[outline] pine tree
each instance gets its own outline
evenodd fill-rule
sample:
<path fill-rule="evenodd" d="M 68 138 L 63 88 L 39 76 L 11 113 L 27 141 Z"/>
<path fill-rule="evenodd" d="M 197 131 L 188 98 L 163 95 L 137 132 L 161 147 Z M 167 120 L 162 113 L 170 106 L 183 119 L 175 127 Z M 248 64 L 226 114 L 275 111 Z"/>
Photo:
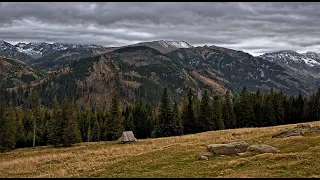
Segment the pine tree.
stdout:
<path fill-rule="evenodd" d="M 276 119 L 275 115 L 274 106 L 272 98 L 273 97 L 269 94 L 268 96 L 267 94 L 265 99 L 264 106 L 265 104 L 264 109 L 264 122 L 265 122 L 264 126 L 272 126 L 276 125 Z"/>
<path fill-rule="evenodd" d="M 39 133 L 40 135 L 41 127 L 42 122 L 39 122 L 40 112 L 40 101 L 38 93 L 35 91 L 33 91 L 31 98 L 31 104 L 30 102 L 31 109 L 33 113 L 33 146 L 34 148 L 36 144 L 36 139 L 40 139 L 38 135 Z"/>
<path fill-rule="evenodd" d="M 236 127 L 236 122 L 234 110 L 233 105 L 232 99 L 232 95 L 231 95 L 230 91 L 227 91 L 225 95 L 225 100 L 223 104 L 222 110 L 224 123 L 225 123 L 225 128 L 227 129 L 231 129 Z"/>
<path fill-rule="evenodd" d="M 312 114 L 313 118 L 311 118 L 315 121 L 320 121 L 320 87 L 317 92 L 313 102 L 312 105 Z"/>
<path fill-rule="evenodd" d="M 315 121 L 316 119 L 315 111 L 313 110 L 315 110 L 314 107 L 316 99 L 316 97 L 315 93 L 312 93 L 312 94 L 309 99 L 307 114 L 307 117 L 309 121 Z"/>
<path fill-rule="evenodd" d="M 172 136 L 172 135 L 174 132 L 173 118 L 172 113 L 170 107 L 169 96 L 168 98 L 167 88 L 164 88 L 162 96 L 161 101 L 159 108 L 159 116 L 157 122 L 157 128 L 155 134 L 156 137 L 165 137 Z"/>
<path fill-rule="evenodd" d="M 222 107 L 221 102 L 218 97 L 215 97 L 213 105 L 213 114 L 212 116 L 214 124 L 214 130 L 220 130 L 225 128 L 224 122 L 222 118 Z"/>
<path fill-rule="evenodd" d="M 19 148 L 25 147 L 26 143 L 26 139 L 24 127 L 22 118 L 21 120 L 20 118 L 17 123 L 16 136 L 15 140 L 16 142 L 16 147 Z"/>
<path fill-rule="evenodd" d="M 62 113 L 64 122 L 62 127 L 61 128 L 63 129 L 61 138 L 61 142 L 63 145 L 68 147 L 75 143 L 81 142 L 81 137 L 77 122 L 77 117 L 74 101 L 69 99 L 70 100 L 65 99 L 62 104 Z"/>
<path fill-rule="evenodd" d="M 16 116 L 12 102 L 10 100 L 9 107 L 5 109 L 3 114 L 4 115 L 0 116 L 0 152 L 4 152 L 15 148 L 16 142 L 15 143 L 16 129 Z"/>
<path fill-rule="evenodd" d="M 195 122 L 197 126 L 196 130 L 198 130 L 195 132 L 199 133 L 197 132 L 201 132 L 200 129 L 199 125 L 199 121 L 197 120 L 199 120 L 200 112 L 200 106 L 201 102 L 195 94 L 192 99 L 193 103 L 193 107 L 194 111 Z"/>
<path fill-rule="evenodd" d="M 93 142 L 100 141 L 100 126 L 98 121 L 97 118 L 94 118 L 94 121 L 92 129 L 92 140 Z"/>
<path fill-rule="evenodd" d="M 237 115 L 236 113 L 237 119 L 237 127 L 252 127 L 254 124 L 254 114 L 253 107 L 250 101 L 250 97 L 246 87 L 244 85 L 244 87 L 240 95 L 239 104 L 237 110 Z"/>
<path fill-rule="evenodd" d="M 173 135 L 183 135 L 183 127 L 181 118 L 179 116 L 179 110 L 178 105 L 175 101 L 173 111 L 173 120 L 175 123 L 174 127 L 175 126 L 174 130 L 175 128 L 175 134 Z"/>
<path fill-rule="evenodd" d="M 200 133 L 201 132 L 212 130 L 209 128 L 212 126 L 211 123 L 212 116 L 211 118 L 212 112 L 212 108 L 211 106 L 209 97 L 208 92 L 209 91 L 205 90 L 201 100 L 200 109 L 199 117 L 198 120 Z"/>
<path fill-rule="evenodd" d="M 275 95 L 273 100 L 274 104 L 274 108 L 276 123 L 276 125 L 280 125 L 284 124 L 284 118 L 285 112 L 283 102 L 283 95 L 281 91 L 280 93 Z"/>
<path fill-rule="evenodd" d="M 264 101 L 263 96 L 260 92 L 259 90 L 258 90 L 255 95 L 254 112 L 255 117 L 254 126 L 256 127 L 260 127 L 264 125 Z"/>
<path fill-rule="evenodd" d="M 63 128 L 63 116 L 61 108 L 60 108 L 56 97 L 54 97 L 53 102 L 53 117 L 48 122 L 48 140 L 51 145 L 57 146 L 62 142 L 61 139 Z"/>
<path fill-rule="evenodd" d="M 195 117 L 194 112 L 193 102 L 192 98 L 193 96 L 191 90 L 192 89 L 189 89 L 188 98 L 188 102 L 185 114 L 184 113 L 183 120 L 184 134 L 196 133 L 198 132 L 198 128 L 197 126 Z"/>
<path fill-rule="evenodd" d="M 154 117 L 151 105 L 148 103 L 146 104 L 145 105 L 147 118 L 146 121 L 145 125 L 146 123 L 146 130 L 147 138 L 151 137 L 152 132 L 154 128 Z"/>
<path fill-rule="evenodd" d="M 295 106 L 297 111 L 297 115 L 299 115 L 295 118 L 297 118 L 297 122 L 302 122 L 302 117 L 303 119 L 302 115 L 304 110 L 305 104 L 303 97 L 301 92 L 299 92 L 298 97 L 297 97 Z"/>
<path fill-rule="evenodd" d="M 123 131 L 124 127 L 123 128 L 121 109 L 120 111 L 119 95 L 118 90 L 114 90 L 116 91 L 113 94 L 113 95 L 111 103 L 111 110 L 110 119 L 108 119 L 107 133 L 107 139 L 110 140 L 117 140 L 121 135 Z"/>
<path fill-rule="evenodd" d="M 22 108 L 18 108 L 16 112 L 17 125 L 16 130 L 16 139 L 15 137 L 16 143 L 16 148 L 21 148 L 26 146 L 26 137 L 24 125 L 23 118 L 24 120 L 24 113 Z"/>
<path fill-rule="evenodd" d="M 133 116 L 135 128 L 134 135 L 135 133 L 136 137 L 142 139 L 147 138 L 148 134 L 146 128 L 148 127 L 146 126 L 147 122 L 145 121 L 149 121 L 149 120 L 147 116 L 147 112 L 145 108 L 145 104 L 141 101 L 143 100 L 139 100 L 137 104 L 136 103 L 133 112 Z"/>
<path fill-rule="evenodd" d="M 129 113 L 128 119 L 125 121 L 125 131 L 131 131 L 136 132 L 134 124 L 134 121 L 132 113 Z"/>

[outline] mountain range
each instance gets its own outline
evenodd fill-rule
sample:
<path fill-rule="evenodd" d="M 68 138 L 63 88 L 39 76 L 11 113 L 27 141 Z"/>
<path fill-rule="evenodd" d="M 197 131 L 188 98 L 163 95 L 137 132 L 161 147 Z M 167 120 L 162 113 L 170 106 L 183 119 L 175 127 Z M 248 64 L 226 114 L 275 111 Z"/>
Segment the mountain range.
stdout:
<path fill-rule="evenodd" d="M 215 46 L 201 46 L 195 47 L 184 41 L 174 41 L 158 40 L 160 41 L 145 42 L 119 47 L 106 47 L 95 45 L 89 45 L 49 43 L 20 43 L 13 45 L 4 41 L 0 41 L 0 56 L 3 56 L 0 64 L 1 76 L 1 84 L 8 84 L 2 87 L 10 88 L 27 83 L 18 76 L 11 75 L 24 72 L 26 68 L 29 69 L 27 74 L 42 74 L 32 79 L 33 83 L 38 82 L 46 87 L 43 96 L 48 96 L 49 100 L 55 94 L 61 92 L 71 96 L 76 96 L 76 100 L 79 105 L 94 105 L 102 107 L 110 104 L 112 90 L 116 87 L 119 89 L 122 104 L 135 101 L 139 99 L 145 100 L 156 106 L 159 101 L 163 87 L 168 87 L 169 93 L 173 99 L 178 100 L 182 95 L 186 94 L 189 88 L 198 93 L 200 97 L 204 89 L 209 89 L 212 95 L 224 95 L 227 90 L 237 94 L 245 86 L 251 91 L 268 91 L 273 88 L 289 95 L 295 95 L 300 92 L 305 95 L 309 95 L 319 88 L 320 70 L 320 54 L 311 52 L 301 54 L 293 51 L 280 51 L 261 55 L 255 57 L 246 52 Z M 8 70 L 8 65 L 4 66 L 8 61 L 18 62 L 19 66 L 13 65 Z M 8 83 L 9 79 L 14 79 L 14 83 Z"/>

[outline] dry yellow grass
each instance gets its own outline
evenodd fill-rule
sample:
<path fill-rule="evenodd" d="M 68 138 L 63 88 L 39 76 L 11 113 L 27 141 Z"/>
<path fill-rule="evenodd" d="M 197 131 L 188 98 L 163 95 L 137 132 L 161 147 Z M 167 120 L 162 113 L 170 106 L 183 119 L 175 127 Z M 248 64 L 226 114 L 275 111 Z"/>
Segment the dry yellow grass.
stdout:
<path fill-rule="evenodd" d="M 80 143 L 68 148 L 38 147 L 34 149 L 30 148 L 19 149 L 9 152 L 0 154 L 0 177 L 316 177 L 320 178 L 320 133 L 308 133 L 304 136 L 300 136 L 285 138 L 271 138 L 271 135 L 281 129 L 295 127 L 296 124 L 271 127 L 259 128 L 247 128 L 228 130 L 213 131 L 190 135 L 163 138 L 139 140 L 135 143 L 129 144 L 120 144 L 115 142 Z M 227 157 L 215 156 L 210 158 L 209 161 L 201 161 L 194 158 L 198 153 L 206 150 L 206 144 L 234 141 L 242 140 L 246 141 L 250 144 L 257 143 L 265 143 L 276 147 L 281 150 L 281 154 L 262 154 L 250 157 Z M 311 126 L 320 125 L 320 122 L 310 122 Z M 234 133 L 238 135 L 231 135 Z"/>

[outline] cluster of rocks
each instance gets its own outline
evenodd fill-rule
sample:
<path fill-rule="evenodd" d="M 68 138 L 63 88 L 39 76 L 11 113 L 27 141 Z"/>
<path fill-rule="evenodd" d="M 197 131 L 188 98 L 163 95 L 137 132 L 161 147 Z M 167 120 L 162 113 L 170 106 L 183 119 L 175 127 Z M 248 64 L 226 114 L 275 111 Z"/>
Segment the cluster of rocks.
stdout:
<path fill-rule="evenodd" d="M 226 155 L 231 156 L 235 155 L 238 156 L 242 156 L 253 155 L 263 153 L 280 153 L 280 150 L 272 146 L 264 144 L 258 144 L 250 145 L 246 142 L 244 141 L 237 141 L 235 142 L 231 142 L 219 144 L 213 144 L 207 145 L 207 152 L 201 152 L 197 157 L 202 160 L 208 160 L 210 156 L 217 155 Z"/>
<path fill-rule="evenodd" d="M 199 153 L 196 157 L 201 160 L 208 160 L 211 156 L 215 155 L 226 156 L 250 156 L 262 153 L 280 153 L 280 150 L 272 146 L 264 144 L 256 144 L 250 145 L 244 141 L 237 141 L 235 142 L 230 142 L 218 144 L 213 144 L 207 145 L 207 152 L 203 152 Z M 311 127 L 311 125 L 304 123 L 303 124 L 299 124 L 295 127 L 292 129 L 284 129 L 273 135 L 272 134 L 272 138 L 281 138 L 293 136 L 301 136 L 305 135 L 305 132 L 320 132 L 320 126 L 315 126 Z M 232 134 L 233 136 L 239 134 Z"/>
<path fill-rule="evenodd" d="M 311 127 L 311 125 L 304 123 L 302 124 L 298 124 L 295 128 L 291 129 L 285 129 L 281 130 L 277 133 L 273 135 L 272 134 L 272 138 L 283 138 L 293 136 L 301 136 L 305 135 L 305 132 L 320 132 L 320 126 L 315 126 Z"/>

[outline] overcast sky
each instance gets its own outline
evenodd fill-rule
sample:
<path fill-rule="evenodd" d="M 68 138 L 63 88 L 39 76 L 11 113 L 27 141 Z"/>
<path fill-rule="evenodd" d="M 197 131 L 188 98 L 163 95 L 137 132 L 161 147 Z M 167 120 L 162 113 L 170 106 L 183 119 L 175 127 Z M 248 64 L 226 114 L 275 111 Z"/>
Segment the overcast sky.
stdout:
<path fill-rule="evenodd" d="M 0 39 L 7 41 L 14 44 L 18 42 L 45 42 L 94 44 L 108 46 L 121 46 L 145 41 L 164 40 L 183 40 L 194 46 L 215 45 L 244 51 L 254 55 L 281 50 L 292 50 L 300 52 L 314 51 L 320 53 L 320 3 L 314 2 L 238 2 L 221 3 L 217 2 L 203 2 L 193 3 L 185 2 L 181 3 L 175 2 L 99 2 L 93 3 L 77 2 L 28 2 L 24 3 L 12 2 L 0 2 Z"/>

